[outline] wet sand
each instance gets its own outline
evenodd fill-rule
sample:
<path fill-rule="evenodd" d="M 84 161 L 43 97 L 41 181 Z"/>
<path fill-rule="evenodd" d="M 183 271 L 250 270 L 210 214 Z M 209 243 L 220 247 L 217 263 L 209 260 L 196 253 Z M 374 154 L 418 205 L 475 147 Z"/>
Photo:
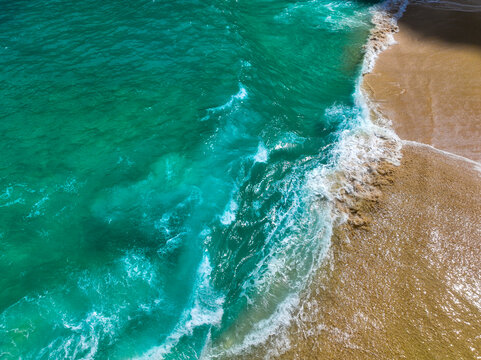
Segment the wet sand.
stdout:
<path fill-rule="evenodd" d="M 358 227 L 347 224 L 338 229 L 333 241 L 330 264 L 321 273 L 315 294 L 306 304 L 294 330 L 291 349 L 281 359 L 481 359 L 481 222 L 481 165 L 445 154 L 425 145 L 406 143 L 403 148 L 402 164 L 398 167 L 390 167 L 384 176 L 388 180 L 381 187 L 383 195 L 379 200 L 359 204 L 358 211 L 370 211 L 373 221 L 367 226 Z"/>
<path fill-rule="evenodd" d="M 481 160 L 481 2 L 473 0 L 465 0 L 440 3 L 424 4 L 414 0 L 398 23 L 400 31 L 395 36 L 396 44 L 383 52 L 377 61 L 373 72 L 364 76 L 364 89 L 382 114 L 392 121 L 394 129 L 401 138 L 429 144 L 441 149 L 461 155 L 477 161 Z"/>
<path fill-rule="evenodd" d="M 377 108 L 376 113 L 391 120 L 394 128 L 403 141 L 401 166 L 382 164 L 375 183 L 380 191 L 380 196 L 357 199 L 349 221 L 336 230 L 329 258 L 313 286 L 292 329 L 291 349 L 278 358 L 287 359 L 481 359 L 481 164 L 466 158 L 481 161 L 481 11 L 476 2 L 466 1 L 430 5 L 410 4 L 399 24 L 400 32 L 394 36 L 398 43 L 381 54 L 372 72 L 364 76 L 363 87 L 369 99 Z M 351 219 L 361 217 L 370 221 L 359 223 Z M 441 151 L 420 142 L 451 152 Z"/>

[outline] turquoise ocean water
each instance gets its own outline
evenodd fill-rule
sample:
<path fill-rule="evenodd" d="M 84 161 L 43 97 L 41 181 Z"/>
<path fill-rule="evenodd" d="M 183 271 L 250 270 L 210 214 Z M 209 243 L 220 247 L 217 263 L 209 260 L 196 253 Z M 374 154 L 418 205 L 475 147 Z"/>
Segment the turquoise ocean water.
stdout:
<path fill-rule="evenodd" d="M 357 110 L 352 99 L 362 60 L 362 47 L 369 35 L 371 1 L 206 0 L 142 1 L 0 0 L 0 318 L 0 359 L 103 359 L 158 358 L 173 359 L 220 358 L 243 351 L 289 321 L 289 312 L 329 243 L 331 224 L 328 208 L 321 206 L 306 179 L 313 170 L 333 164 L 332 150 L 342 130 L 356 122 Z"/>

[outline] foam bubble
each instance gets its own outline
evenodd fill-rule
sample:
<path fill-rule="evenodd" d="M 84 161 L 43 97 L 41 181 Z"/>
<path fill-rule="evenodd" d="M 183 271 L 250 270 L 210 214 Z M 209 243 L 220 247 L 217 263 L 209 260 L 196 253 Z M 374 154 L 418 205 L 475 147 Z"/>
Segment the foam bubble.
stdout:
<path fill-rule="evenodd" d="M 267 162 L 269 154 L 268 150 L 265 146 L 264 143 L 260 142 L 258 146 L 256 154 L 255 153 L 254 158 L 255 162 L 259 163 L 263 163 Z"/>
<path fill-rule="evenodd" d="M 225 351 L 222 355 L 207 351 L 202 359 L 217 358 L 226 355 L 238 355 L 244 353 L 253 347 L 266 343 L 270 339 L 274 340 L 275 345 L 268 349 L 266 358 L 272 358 L 281 355 L 284 351 L 290 347 L 290 341 L 289 334 L 286 330 L 292 319 L 292 313 L 299 305 L 299 297 L 297 293 L 292 293 L 283 301 L 278 305 L 270 317 L 261 320 L 255 323 L 253 330 L 246 336 L 240 344 L 236 344 Z"/>
<path fill-rule="evenodd" d="M 303 21 L 317 28 L 321 27 L 330 32 L 334 32 L 368 26 L 367 17 L 367 13 L 360 8 L 355 2 L 349 1 L 332 1 L 327 3 L 318 1 L 308 1 L 289 5 L 283 12 L 275 17 L 278 22 L 289 23 L 293 17 L 302 17 Z"/>
<path fill-rule="evenodd" d="M 126 255 L 120 260 L 123 266 L 128 279 L 137 280 L 141 280 L 151 284 L 154 276 L 154 270 L 151 265 L 149 260 L 144 256 L 140 254 L 135 253 L 131 253 Z"/>
<path fill-rule="evenodd" d="M 233 96 L 234 99 L 238 99 L 241 100 L 247 98 L 247 90 L 241 84 L 239 92 Z"/>
<path fill-rule="evenodd" d="M 232 107 L 237 101 L 241 101 L 246 99 L 248 97 L 248 93 L 246 88 L 240 83 L 239 84 L 239 90 L 236 94 L 232 95 L 228 101 L 224 104 L 219 106 L 207 109 L 207 115 L 200 120 L 204 121 L 208 119 L 210 115 L 209 114 L 217 112 L 223 111 Z"/>
<path fill-rule="evenodd" d="M 148 351 L 138 359 L 163 359 L 165 355 L 169 354 L 182 337 L 192 335 L 195 328 L 202 326 L 215 326 L 219 325 L 223 315 L 223 305 L 226 298 L 215 290 L 212 286 L 210 282 L 212 271 L 212 267 L 207 253 L 204 253 L 202 260 L 197 270 L 197 274 L 190 306 L 187 306 L 182 315 L 180 320 L 172 333 L 167 338 L 163 344 Z"/>
<path fill-rule="evenodd" d="M 362 73 L 370 73 L 373 69 L 378 56 L 390 46 L 396 43 L 393 35 L 398 31 L 397 21 L 404 13 L 409 2 L 409 0 L 386 0 L 381 5 L 374 7 L 371 23 L 372 22 L 375 26 L 371 32 L 371 36 L 365 47 L 365 54 L 362 69 Z"/>
<path fill-rule="evenodd" d="M 47 202 L 49 199 L 49 194 L 47 194 L 35 203 L 32 208 L 30 212 L 27 216 L 27 218 L 30 218 L 39 216 L 44 214 L 44 206 Z"/>
<path fill-rule="evenodd" d="M 91 311 L 86 316 L 80 323 L 71 323 L 66 320 L 63 324 L 64 328 L 70 330 L 72 334 L 66 339 L 62 339 L 62 344 L 57 344 L 59 339 L 56 339 L 40 352 L 40 354 L 44 353 L 54 357 L 94 359 L 98 351 L 100 340 L 103 338 L 112 336 L 118 326 L 119 319 L 117 315 L 107 316 L 101 312 Z"/>
<path fill-rule="evenodd" d="M 274 150 L 284 150 L 292 148 L 296 146 L 296 145 L 303 144 L 306 140 L 306 138 L 300 136 L 294 133 L 290 132 L 285 134 L 284 135 L 276 144 L 275 143 Z"/>
<path fill-rule="evenodd" d="M 237 203 L 232 199 L 231 199 L 225 209 L 220 219 L 221 223 L 226 226 L 231 224 L 231 223 L 235 221 L 237 212 L 239 207 Z"/>

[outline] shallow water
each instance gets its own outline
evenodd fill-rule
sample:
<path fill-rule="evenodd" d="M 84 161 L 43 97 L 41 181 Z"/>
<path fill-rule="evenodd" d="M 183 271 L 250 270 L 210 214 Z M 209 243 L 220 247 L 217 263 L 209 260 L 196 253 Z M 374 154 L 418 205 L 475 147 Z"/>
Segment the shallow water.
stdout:
<path fill-rule="evenodd" d="M 358 116 L 352 97 L 370 24 L 369 1 L 194 1 L 79 2 L 33 1 L 0 2 L 0 100 L 0 251 L 0 355 L 5 358 L 122 358 L 145 357 L 173 359 L 213 357 L 239 352 L 288 321 L 289 307 L 296 306 L 297 296 L 328 245 L 331 228 L 328 205 L 316 201 L 318 194 L 306 182 L 312 170 L 334 165 L 331 152 L 341 130 L 355 123 Z"/>

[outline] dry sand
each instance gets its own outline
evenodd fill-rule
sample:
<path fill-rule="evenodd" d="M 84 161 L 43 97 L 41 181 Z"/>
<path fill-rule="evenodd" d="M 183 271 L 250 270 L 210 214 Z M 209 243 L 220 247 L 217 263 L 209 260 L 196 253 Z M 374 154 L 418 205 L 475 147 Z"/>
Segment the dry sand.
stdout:
<path fill-rule="evenodd" d="M 396 43 L 380 55 L 373 72 L 364 76 L 364 88 L 382 114 L 393 122 L 394 129 L 401 138 L 429 144 L 441 149 L 461 155 L 477 161 L 481 160 L 481 1 L 452 1 L 429 5 L 418 2 L 408 6 L 407 11 L 398 23 L 400 30 L 395 36 Z"/>

